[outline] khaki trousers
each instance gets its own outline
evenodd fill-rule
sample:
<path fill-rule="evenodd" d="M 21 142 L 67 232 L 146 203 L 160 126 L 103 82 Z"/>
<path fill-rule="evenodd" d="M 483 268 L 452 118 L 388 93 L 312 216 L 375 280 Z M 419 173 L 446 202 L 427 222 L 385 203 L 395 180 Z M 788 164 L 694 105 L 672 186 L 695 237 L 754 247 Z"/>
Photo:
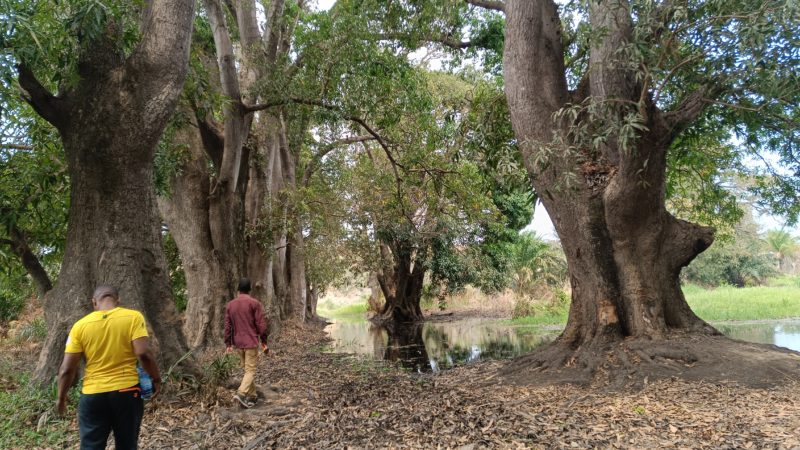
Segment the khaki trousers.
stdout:
<path fill-rule="evenodd" d="M 255 398 L 257 395 L 256 386 L 254 381 L 259 355 L 258 348 L 254 348 L 250 349 L 239 349 L 239 353 L 244 369 L 244 373 L 241 384 L 238 389 L 238 393 L 243 396 L 250 398 Z"/>

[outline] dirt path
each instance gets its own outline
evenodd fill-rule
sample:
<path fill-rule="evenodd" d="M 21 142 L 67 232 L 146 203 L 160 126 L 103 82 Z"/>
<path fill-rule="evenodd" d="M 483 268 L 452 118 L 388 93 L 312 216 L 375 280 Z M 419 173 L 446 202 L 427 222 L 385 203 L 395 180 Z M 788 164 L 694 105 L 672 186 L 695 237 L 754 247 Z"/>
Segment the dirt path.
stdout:
<path fill-rule="evenodd" d="M 285 334 L 273 347 L 273 353 L 260 363 L 258 380 L 267 398 L 254 409 L 242 411 L 231 400 L 233 390 L 224 388 L 203 395 L 175 393 L 147 407 L 140 448 L 220 449 L 239 448 L 568 448 L 800 448 L 800 386 L 795 384 L 769 390 L 745 388 L 725 383 L 710 384 L 668 380 L 646 385 L 641 391 L 626 393 L 602 393 L 572 386 L 525 387 L 496 384 L 495 373 L 501 362 L 483 363 L 434 375 L 414 375 L 392 366 L 348 356 L 323 353 L 324 334 L 318 330 L 311 339 L 296 329 Z"/>

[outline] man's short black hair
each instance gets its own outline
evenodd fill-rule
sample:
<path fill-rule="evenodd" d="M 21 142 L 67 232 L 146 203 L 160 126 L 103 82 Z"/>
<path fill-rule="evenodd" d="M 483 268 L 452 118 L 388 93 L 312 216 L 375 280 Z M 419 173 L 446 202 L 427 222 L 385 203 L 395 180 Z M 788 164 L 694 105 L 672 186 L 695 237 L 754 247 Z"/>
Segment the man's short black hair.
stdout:
<path fill-rule="evenodd" d="M 251 283 L 249 279 L 247 278 L 242 278 L 239 280 L 238 287 L 238 291 L 244 293 L 249 293 L 251 289 Z"/>
<path fill-rule="evenodd" d="M 119 293 L 117 288 L 113 286 L 107 285 L 99 285 L 95 290 L 92 297 L 95 301 L 100 301 L 107 297 L 110 297 L 117 301 L 119 300 Z"/>

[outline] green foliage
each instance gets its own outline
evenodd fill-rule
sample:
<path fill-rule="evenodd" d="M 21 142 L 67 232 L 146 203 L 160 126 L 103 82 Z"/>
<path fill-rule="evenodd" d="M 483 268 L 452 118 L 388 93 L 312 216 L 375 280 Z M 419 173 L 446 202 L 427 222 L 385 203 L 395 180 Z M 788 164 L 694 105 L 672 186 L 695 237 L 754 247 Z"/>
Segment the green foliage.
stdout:
<path fill-rule="evenodd" d="M 53 412 L 56 399 L 56 391 L 55 384 L 43 390 L 32 382 L 27 373 L 18 373 L 4 361 L 0 361 L 3 366 L 0 377 L 0 438 L 0 448 L 54 448 L 71 447 L 77 444 L 78 435 L 70 426 L 79 395 L 77 387 L 69 391 L 68 407 L 72 412 L 68 419 L 58 419 Z"/>
<path fill-rule="evenodd" d="M 187 303 L 187 286 L 186 277 L 178 249 L 173 237 L 170 233 L 163 233 L 164 250 L 167 262 L 172 293 L 172 297 L 175 303 L 176 309 L 180 312 L 186 311 Z"/>
<path fill-rule="evenodd" d="M 138 3 L 112 0 L 76 0 L 64 1 L 52 0 L 31 2 L 26 0 L 1 0 L 0 11 L 8 12 L 0 27 L 6 57 L 1 65 L 3 78 L 10 86 L 15 74 L 14 64 L 23 62 L 36 72 L 39 77 L 48 87 L 74 85 L 82 75 L 80 70 L 88 70 L 82 63 L 91 60 L 95 52 L 111 52 L 120 54 L 120 59 L 133 51 L 139 40 L 139 26 L 141 7 Z M 11 48 L 10 56 L 6 51 Z"/>
<path fill-rule="evenodd" d="M 553 287 L 563 286 L 567 277 L 567 270 L 566 259 L 559 244 L 545 241 L 532 232 L 523 232 L 513 247 L 513 268 L 517 273 L 517 288 L 522 290 L 524 285 L 543 284 Z"/>
<path fill-rule="evenodd" d="M 26 294 L 29 283 L 19 280 L 24 271 L 19 257 L 10 250 L 14 234 L 22 236 L 52 280 L 58 272 L 65 241 L 69 200 L 69 181 L 63 154 L 57 133 L 39 118 L 28 119 L 34 115 L 26 105 L 16 102 L 8 105 L 9 109 L 0 110 L 3 123 L 0 129 L 4 136 L 0 140 L 0 268 L 0 291 L 11 292 L 18 290 L 17 296 Z M 12 144 L 30 148 L 14 148 Z"/>
<path fill-rule="evenodd" d="M 569 311 L 569 302 L 560 306 L 551 306 L 544 304 L 532 302 L 530 300 L 520 299 L 520 302 L 527 302 L 527 306 L 520 306 L 519 310 L 515 309 L 520 315 L 514 317 L 507 322 L 514 325 L 562 325 L 566 323 Z"/>
<path fill-rule="evenodd" d="M 13 259 L 9 258 L 8 260 L 11 264 L 4 270 L 0 270 L 0 323 L 16 319 L 24 308 L 26 303 L 34 294 L 34 289 L 21 266 Z"/>
<path fill-rule="evenodd" d="M 364 316 L 367 311 L 367 302 L 366 301 L 339 307 L 335 307 L 331 305 L 322 304 L 318 305 L 318 311 L 321 315 L 339 320 L 343 320 L 352 318 L 354 319 L 363 320 Z"/>
<path fill-rule="evenodd" d="M 778 269 L 784 271 L 784 263 L 796 255 L 800 249 L 800 239 L 793 236 L 786 230 L 782 229 L 778 230 L 768 230 L 764 239 L 767 249 L 771 251 L 778 263 Z"/>
<path fill-rule="evenodd" d="M 735 227 L 733 239 L 728 242 L 717 243 L 703 253 L 684 269 L 683 274 L 687 281 L 706 286 L 730 285 L 740 287 L 763 284 L 767 278 L 776 274 L 775 265 L 775 259 L 766 251 L 763 241 L 758 237 L 757 228 L 751 218 L 747 218 Z"/>
<path fill-rule="evenodd" d="M 171 196 L 171 182 L 174 177 L 179 174 L 182 166 L 190 156 L 187 144 L 176 144 L 175 141 L 176 134 L 183 128 L 190 127 L 189 118 L 180 112 L 177 112 L 171 119 L 160 140 L 155 154 L 154 171 L 154 180 L 157 194 L 163 196 Z"/>
<path fill-rule="evenodd" d="M 206 367 L 205 374 L 205 383 L 208 388 L 210 388 L 209 391 L 214 391 L 217 386 L 221 386 L 230 378 L 240 365 L 240 359 L 237 355 L 231 354 L 226 354 L 215 359 Z"/>

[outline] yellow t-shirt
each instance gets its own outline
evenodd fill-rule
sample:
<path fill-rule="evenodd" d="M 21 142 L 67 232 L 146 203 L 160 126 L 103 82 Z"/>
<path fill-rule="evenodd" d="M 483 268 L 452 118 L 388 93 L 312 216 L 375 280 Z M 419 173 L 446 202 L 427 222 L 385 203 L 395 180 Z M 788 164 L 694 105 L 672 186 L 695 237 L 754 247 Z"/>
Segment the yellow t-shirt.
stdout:
<path fill-rule="evenodd" d="M 135 386 L 138 382 L 138 374 L 136 368 L 137 358 L 133 351 L 132 341 L 138 338 L 148 336 L 143 316 L 140 312 L 120 307 L 105 311 L 95 311 L 87 315 L 75 323 L 70 331 L 65 350 L 66 353 L 84 353 L 86 364 L 82 390 L 83 394 L 91 394 L 114 391 Z"/>

